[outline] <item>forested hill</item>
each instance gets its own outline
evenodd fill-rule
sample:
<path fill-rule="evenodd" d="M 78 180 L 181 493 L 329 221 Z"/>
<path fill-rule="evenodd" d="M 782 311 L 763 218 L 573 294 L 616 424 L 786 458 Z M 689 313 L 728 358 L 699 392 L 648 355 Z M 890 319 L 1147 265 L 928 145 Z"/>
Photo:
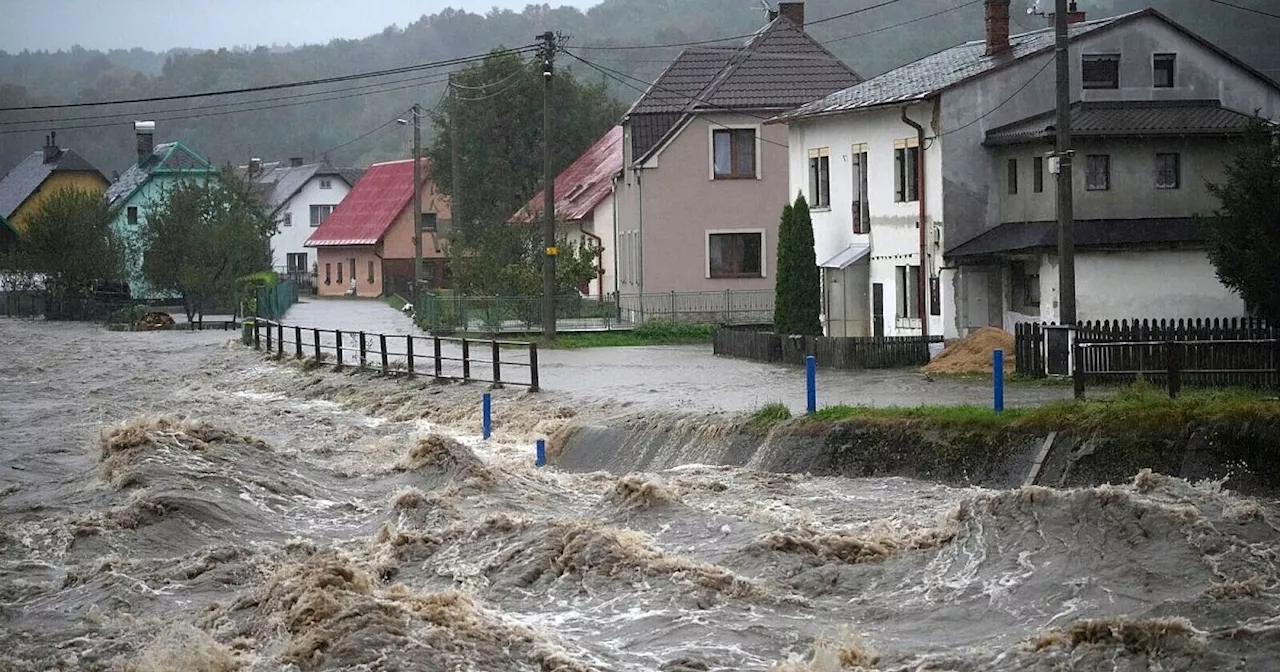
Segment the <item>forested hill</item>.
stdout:
<path fill-rule="evenodd" d="M 761 0 L 606 0 L 587 11 L 533 4 L 522 12 L 496 11 L 483 15 L 449 9 L 359 40 L 335 40 L 325 45 L 210 51 L 175 50 L 162 54 L 139 50 L 0 53 L 0 107 L 146 97 L 296 81 L 424 63 L 533 43 L 535 35 L 549 29 L 568 35 L 570 47 L 675 43 L 747 34 L 765 21 Z M 361 81 L 320 87 L 329 94 L 299 98 L 299 89 L 242 96 L 128 106 L 73 108 L 51 113 L 0 113 L 0 174 L 39 147 L 46 132 L 57 129 L 59 144 L 76 149 L 108 174 L 125 169 L 134 158 L 132 119 L 156 119 L 158 142 L 179 138 L 217 163 L 244 163 L 250 155 L 274 160 L 293 156 L 316 157 L 395 118 L 416 100 L 432 108 L 443 93 L 441 69 L 372 81 Z M 866 77 L 982 34 L 983 3 L 973 0 L 900 0 L 868 11 L 810 26 L 811 33 Z M 1280 49 L 1274 48 L 1279 20 L 1203 0 L 1080 0 L 1079 6 L 1093 19 L 1152 6 L 1275 77 L 1280 77 Z M 402 126 L 392 124 L 327 154 L 334 163 L 356 165 L 407 154 L 409 135 Z M 579 52 L 598 63 L 650 81 L 677 52 L 676 48 L 632 50 L 590 50 Z M 884 4 L 884 0 L 809 0 L 806 11 L 810 22 L 858 8 Z M 605 83 L 614 96 L 630 102 L 637 91 L 563 56 L 560 63 L 585 80 Z M 1046 18 L 1026 13 L 1031 0 L 1013 0 L 1014 33 L 1045 26 Z M 1275 0 L 1232 0 L 1232 4 L 1274 12 Z M 1051 8 L 1052 0 L 1040 0 L 1040 9 Z M 14 123 L 35 118 L 39 124 Z"/>

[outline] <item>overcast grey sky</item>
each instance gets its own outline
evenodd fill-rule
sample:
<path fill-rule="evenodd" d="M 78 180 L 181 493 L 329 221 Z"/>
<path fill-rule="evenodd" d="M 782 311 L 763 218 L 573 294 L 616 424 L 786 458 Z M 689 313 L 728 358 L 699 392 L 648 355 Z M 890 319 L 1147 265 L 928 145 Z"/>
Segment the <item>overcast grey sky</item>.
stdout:
<path fill-rule="evenodd" d="M 143 47 L 154 51 L 177 47 L 210 48 L 251 45 L 323 43 L 335 38 L 359 38 L 375 33 L 394 23 L 402 27 L 425 14 L 431 14 L 450 6 L 481 14 L 496 6 L 517 11 L 532 3 L 527 0 L 0 0 L 0 49 L 13 53 L 28 49 L 65 49 L 77 44 L 90 49 Z M 552 6 L 571 5 L 586 9 L 601 0 L 550 0 Z"/>

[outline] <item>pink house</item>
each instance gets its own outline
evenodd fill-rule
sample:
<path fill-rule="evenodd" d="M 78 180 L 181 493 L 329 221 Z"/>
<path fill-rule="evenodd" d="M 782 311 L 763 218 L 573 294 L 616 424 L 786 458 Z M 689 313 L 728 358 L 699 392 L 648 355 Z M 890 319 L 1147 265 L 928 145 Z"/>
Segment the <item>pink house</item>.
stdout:
<path fill-rule="evenodd" d="M 422 245 L 425 281 L 432 287 L 444 286 L 446 279 L 443 246 L 443 232 L 450 218 L 448 199 L 435 188 L 429 159 L 422 159 L 421 203 L 413 208 L 413 162 L 409 159 L 373 164 L 362 176 L 351 191 L 305 242 L 305 246 L 317 249 L 317 293 L 322 296 L 339 296 L 351 293 L 353 281 L 356 295 L 373 297 L 411 291 L 414 274 L 414 216 L 422 217 L 424 234 Z"/>

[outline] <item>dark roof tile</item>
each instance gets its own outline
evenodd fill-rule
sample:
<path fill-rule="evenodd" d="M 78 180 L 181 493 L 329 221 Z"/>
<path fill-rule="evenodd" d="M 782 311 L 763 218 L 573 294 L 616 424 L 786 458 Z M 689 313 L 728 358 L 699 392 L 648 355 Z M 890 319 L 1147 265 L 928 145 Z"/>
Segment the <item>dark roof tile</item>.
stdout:
<path fill-rule="evenodd" d="M 1116 219 L 1076 220 L 1075 225 L 1075 242 L 1077 247 L 1122 247 L 1200 243 L 1203 239 L 1194 218 L 1143 218 L 1139 219 Z M 1053 220 L 1003 223 L 947 251 L 947 258 L 969 257 L 1057 248 L 1057 225 Z"/>
<path fill-rule="evenodd" d="M 32 153 L 0 179 L 0 217 L 9 218 L 40 186 L 54 171 L 90 172 L 102 177 L 100 172 L 90 163 L 72 150 L 62 148 L 57 158 L 53 162 L 45 163 L 43 149 Z"/>
<path fill-rule="evenodd" d="M 1256 117 L 1224 108 L 1215 100 L 1184 100 L 1180 101 L 1114 101 L 1078 103 L 1072 104 L 1070 124 L 1073 137 L 1111 137 L 1167 135 L 1220 135 L 1242 132 Z M 990 146 L 1052 140 L 1055 132 L 1055 113 L 1050 111 L 990 130 L 983 141 Z"/>

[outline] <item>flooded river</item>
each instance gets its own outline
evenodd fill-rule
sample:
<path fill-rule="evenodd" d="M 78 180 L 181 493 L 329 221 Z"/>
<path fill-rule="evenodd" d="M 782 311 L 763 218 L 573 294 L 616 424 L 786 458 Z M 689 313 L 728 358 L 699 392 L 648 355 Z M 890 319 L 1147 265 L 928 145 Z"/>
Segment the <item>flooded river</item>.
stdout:
<path fill-rule="evenodd" d="M 112 333 L 88 326 L 0 320 L 0 583 L 0 670 L 297 670 L 566 671 L 827 670 L 1280 670 L 1280 513 L 1275 502 L 1235 496 L 1227 483 L 1192 483 L 1143 472 L 1128 485 L 1072 490 L 959 488 L 902 479 L 819 478 L 699 464 L 648 474 L 569 473 L 533 466 L 532 441 L 575 422 L 607 423 L 621 405 L 499 390 L 494 438 L 479 438 L 479 387 L 375 378 L 268 361 L 217 333 Z"/>

